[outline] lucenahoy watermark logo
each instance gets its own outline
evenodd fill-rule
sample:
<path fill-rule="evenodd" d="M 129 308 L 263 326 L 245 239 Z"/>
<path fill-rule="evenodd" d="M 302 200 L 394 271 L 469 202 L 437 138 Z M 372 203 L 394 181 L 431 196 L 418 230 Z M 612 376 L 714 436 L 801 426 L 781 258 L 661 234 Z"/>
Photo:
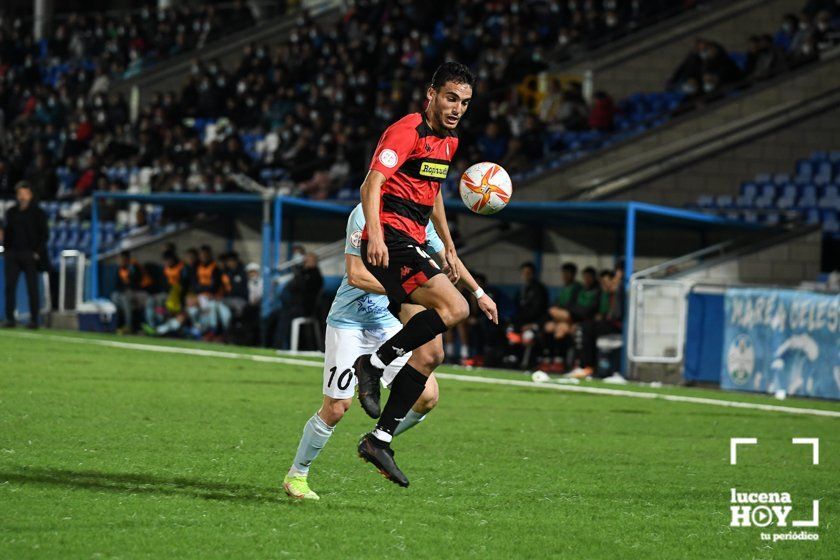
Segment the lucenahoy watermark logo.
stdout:
<path fill-rule="evenodd" d="M 819 500 L 811 500 L 810 507 L 800 505 L 801 500 L 795 504 L 790 492 L 769 491 L 745 491 L 730 487 L 729 505 L 731 516 L 730 527 L 746 528 L 751 527 L 767 528 L 772 527 L 785 529 L 790 528 L 819 528 Z M 815 541 L 819 540 L 819 533 L 803 530 L 772 532 L 761 532 L 761 540 L 774 542 L 793 540 L 798 541 L 802 540 Z M 730 438 L 730 465 L 737 465 L 737 451 L 739 445 L 758 445 L 758 438 Z M 812 465 L 819 465 L 819 438 L 792 438 L 792 445 L 812 445 Z"/>

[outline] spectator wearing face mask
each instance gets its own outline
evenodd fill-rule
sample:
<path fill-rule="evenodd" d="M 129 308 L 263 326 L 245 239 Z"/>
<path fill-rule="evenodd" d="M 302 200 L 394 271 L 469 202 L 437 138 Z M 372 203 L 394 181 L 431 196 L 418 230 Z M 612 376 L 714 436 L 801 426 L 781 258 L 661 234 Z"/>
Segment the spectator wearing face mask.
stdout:
<path fill-rule="evenodd" d="M 817 15 L 815 19 L 815 28 L 813 34 L 814 43 L 818 51 L 824 51 L 840 43 L 840 29 L 832 28 L 832 14 L 827 10 L 822 10 Z"/>
<path fill-rule="evenodd" d="M 744 72 L 745 75 L 753 79 L 760 80 L 769 78 L 786 69 L 784 53 L 774 43 L 772 38 L 768 35 L 750 36 L 750 47 Z"/>
<path fill-rule="evenodd" d="M 231 251 L 221 259 L 224 265 L 222 273 L 222 280 L 224 296 L 222 300 L 224 304 L 228 306 L 235 315 L 241 314 L 248 301 L 248 292 L 247 277 L 244 266 L 240 260 L 237 252 Z"/>
<path fill-rule="evenodd" d="M 682 85 L 692 79 L 699 84 L 702 76 L 703 60 L 701 53 L 705 48 L 707 41 L 701 38 L 697 38 L 688 54 L 684 58 L 674 71 L 667 82 L 668 89 L 682 87 Z"/>
<path fill-rule="evenodd" d="M 702 98 L 698 101 L 701 105 L 710 103 L 718 100 L 725 95 L 725 90 L 718 74 L 710 72 L 704 72 L 702 79 Z"/>
<path fill-rule="evenodd" d="M 704 107 L 708 104 L 720 100 L 725 94 L 726 90 L 720 83 L 717 75 L 709 73 L 704 73 L 700 81 L 691 78 L 685 82 L 681 88 L 684 94 L 678 106 L 672 113 L 675 116 L 681 115 L 696 109 Z"/>
<path fill-rule="evenodd" d="M 246 265 L 248 297 L 248 304 L 252 306 L 258 306 L 262 300 L 263 292 L 263 280 L 260 274 L 260 266 L 256 263 L 253 262 Z"/>
<path fill-rule="evenodd" d="M 786 14 L 783 18 L 782 23 L 779 29 L 773 37 L 773 42 L 777 47 L 783 51 L 788 51 L 790 48 L 798 27 L 798 18 L 793 14 Z"/>
<path fill-rule="evenodd" d="M 813 27 L 810 17 L 805 13 L 800 13 L 798 21 L 797 28 L 789 44 L 788 54 L 791 62 L 798 64 L 806 60 L 816 58 L 816 52 L 814 38 Z"/>
<path fill-rule="evenodd" d="M 673 113 L 676 116 L 690 111 L 696 108 L 698 103 L 702 99 L 703 94 L 700 82 L 697 78 L 692 77 L 683 82 L 681 89 L 683 95 L 678 106 Z"/>
<path fill-rule="evenodd" d="M 715 75 L 719 84 L 724 85 L 729 85 L 737 82 L 741 79 L 742 75 L 741 71 L 726 51 L 720 44 L 713 42 L 707 42 L 699 54 L 703 62 L 702 69 L 704 76 L 708 74 Z"/>

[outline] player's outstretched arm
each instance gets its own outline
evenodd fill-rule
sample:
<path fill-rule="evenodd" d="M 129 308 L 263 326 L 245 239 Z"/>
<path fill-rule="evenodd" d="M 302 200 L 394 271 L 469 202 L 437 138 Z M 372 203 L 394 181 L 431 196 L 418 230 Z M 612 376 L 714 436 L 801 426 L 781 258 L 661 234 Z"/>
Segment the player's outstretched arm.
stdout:
<path fill-rule="evenodd" d="M 461 261 L 458 258 L 458 266 L 461 272 L 460 278 L 454 279 L 448 264 L 441 261 L 442 268 L 452 282 L 459 287 L 468 289 L 476 298 L 477 303 L 482 312 L 495 324 L 498 324 L 498 312 L 496 303 L 484 291 Z M 436 253 L 437 260 L 442 261 L 442 256 Z"/>
<path fill-rule="evenodd" d="M 386 291 L 376 278 L 369 272 L 359 256 L 347 254 L 345 254 L 346 268 L 348 279 L 348 283 L 352 286 L 369 293 L 386 295 Z"/>
<path fill-rule="evenodd" d="M 498 324 L 498 312 L 496 303 L 484 291 L 478 284 L 467 268 L 461 264 L 459 259 L 459 267 L 461 271 L 460 281 L 458 283 L 459 287 L 467 287 L 473 294 L 476 298 L 478 305 L 481 310 L 494 324 Z"/>
<path fill-rule="evenodd" d="M 440 189 L 436 197 L 431 217 L 434 227 L 441 239 L 444 245 L 444 250 L 443 255 L 446 266 L 450 269 L 455 279 L 452 281 L 457 283 L 462 271 L 448 225 L 442 194 Z"/>
<path fill-rule="evenodd" d="M 376 170 L 370 170 L 360 188 L 363 212 L 367 228 L 368 240 L 367 255 L 363 255 L 369 263 L 375 266 L 388 267 L 388 250 L 384 240 L 384 236 L 380 221 L 380 209 L 381 189 L 386 180 L 386 176 Z"/>

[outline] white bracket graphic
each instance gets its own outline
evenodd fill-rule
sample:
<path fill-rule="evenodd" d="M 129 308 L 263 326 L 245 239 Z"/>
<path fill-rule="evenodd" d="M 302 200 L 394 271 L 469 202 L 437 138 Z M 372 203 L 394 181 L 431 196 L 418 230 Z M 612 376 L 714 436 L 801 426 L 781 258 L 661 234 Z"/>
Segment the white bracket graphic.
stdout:
<path fill-rule="evenodd" d="M 757 438 L 730 438 L 730 464 L 733 465 L 737 464 L 737 445 L 754 445 L 758 443 Z"/>
<path fill-rule="evenodd" d="M 792 438 L 792 443 L 795 445 L 812 445 L 812 465 L 819 465 L 819 438 Z"/>
<path fill-rule="evenodd" d="M 819 527 L 819 500 L 812 500 L 812 518 L 810 521 L 796 520 L 792 521 L 792 526 L 797 527 Z"/>

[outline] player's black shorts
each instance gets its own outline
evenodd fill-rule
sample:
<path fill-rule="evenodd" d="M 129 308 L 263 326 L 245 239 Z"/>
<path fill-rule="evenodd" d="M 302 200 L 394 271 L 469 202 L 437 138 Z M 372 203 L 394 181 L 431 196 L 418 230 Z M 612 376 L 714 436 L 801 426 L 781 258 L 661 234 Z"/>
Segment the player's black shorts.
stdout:
<path fill-rule="evenodd" d="M 389 311 L 398 319 L 401 305 L 407 301 L 411 293 L 418 287 L 424 284 L 432 277 L 442 272 L 438 265 L 427 253 L 424 246 L 407 237 L 393 236 L 386 235 L 385 240 L 389 256 L 389 264 L 387 268 L 371 265 L 367 260 L 367 253 L 368 241 L 362 239 L 361 248 L 362 259 L 369 272 L 383 285 L 389 300 Z"/>

